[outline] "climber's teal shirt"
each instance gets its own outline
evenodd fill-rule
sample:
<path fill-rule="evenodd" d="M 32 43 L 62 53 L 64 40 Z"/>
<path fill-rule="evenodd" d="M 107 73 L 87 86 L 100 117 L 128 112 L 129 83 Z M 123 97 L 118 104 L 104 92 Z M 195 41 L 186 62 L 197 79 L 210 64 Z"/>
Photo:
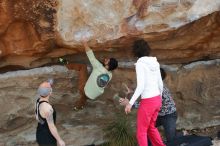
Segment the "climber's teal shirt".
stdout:
<path fill-rule="evenodd" d="M 86 52 L 86 53 L 91 64 L 93 68 L 92 72 L 86 83 L 85 87 L 84 88 L 85 94 L 88 98 L 92 99 L 96 99 L 99 96 L 104 92 L 104 89 L 108 83 L 111 79 L 112 77 L 112 73 L 105 68 L 101 62 L 100 62 L 96 59 L 92 50 L 90 50 Z"/>

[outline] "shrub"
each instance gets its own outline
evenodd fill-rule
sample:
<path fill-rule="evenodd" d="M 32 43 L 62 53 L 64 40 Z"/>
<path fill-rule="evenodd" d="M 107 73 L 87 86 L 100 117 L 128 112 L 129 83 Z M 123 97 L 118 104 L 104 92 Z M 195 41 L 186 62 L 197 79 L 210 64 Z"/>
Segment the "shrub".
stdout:
<path fill-rule="evenodd" d="M 131 121 L 129 117 L 123 113 L 117 113 L 116 116 L 113 121 L 108 124 L 104 130 L 105 134 L 105 137 L 108 142 L 103 145 L 104 146 L 136 146 L 137 144 L 133 128 L 132 129 Z"/>

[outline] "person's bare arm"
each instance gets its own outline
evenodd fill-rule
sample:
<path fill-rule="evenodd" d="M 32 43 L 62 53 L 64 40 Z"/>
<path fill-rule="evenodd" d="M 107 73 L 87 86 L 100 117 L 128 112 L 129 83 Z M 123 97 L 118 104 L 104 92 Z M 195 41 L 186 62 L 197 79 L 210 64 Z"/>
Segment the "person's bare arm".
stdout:
<path fill-rule="evenodd" d="M 58 133 L 57 129 L 54 123 L 53 115 L 53 111 L 52 107 L 47 107 L 45 114 L 49 129 L 51 133 L 57 141 L 58 142 L 60 146 L 65 146 L 65 145 L 64 141 L 63 141 Z"/>
<path fill-rule="evenodd" d="M 86 52 L 91 50 L 91 48 L 89 47 L 87 42 L 83 40 L 82 42 L 85 50 Z"/>
<path fill-rule="evenodd" d="M 120 105 L 125 106 L 128 104 L 129 104 L 129 100 L 125 97 L 126 98 L 120 98 L 119 101 Z"/>

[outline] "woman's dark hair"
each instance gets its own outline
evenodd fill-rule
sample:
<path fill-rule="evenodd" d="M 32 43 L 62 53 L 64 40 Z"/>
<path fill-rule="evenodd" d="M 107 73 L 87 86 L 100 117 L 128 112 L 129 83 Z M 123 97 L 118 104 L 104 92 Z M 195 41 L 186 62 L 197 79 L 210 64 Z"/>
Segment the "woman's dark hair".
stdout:
<path fill-rule="evenodd" d="M 133 51 L 132 49 L 134 56 L 139 58 L 145 56 L 149 56 L 151 49 L 146 41 L 142 39 L 138 40 L 136 40 L 133 45 Z"/>
<path fill-rule="evenodd" d="M 163 68 L 160 68 L 160 71 L 162 79 L 163 81 L 166 77 L 166 73 Z"/>
<path fill-rule="evenodd" d="M 110 58 L 108 65 L 108 70 L 111 71 L 117 68 L 118 66 L 118 61 L 114 58 Z"/>

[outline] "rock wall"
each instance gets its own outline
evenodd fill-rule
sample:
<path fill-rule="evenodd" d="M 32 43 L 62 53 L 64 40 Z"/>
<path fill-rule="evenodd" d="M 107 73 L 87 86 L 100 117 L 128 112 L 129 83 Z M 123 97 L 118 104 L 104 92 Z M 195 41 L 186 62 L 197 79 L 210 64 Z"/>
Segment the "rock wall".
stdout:
<path fill-rule="evenodd" d="M 112 99 L 113 95 L 121 91 L 123 82 L 135 86 L 135 74 L 133 67 L 134 58 L 131 53 L 131 47 L 134 40 L 142 38 L 149 42 L 152 49 L 152 55 L 156 56 L 168 73 L 167 83 L 173 94 L 179 112 L 178 128 L 193 129 L 219 125 L 219 86 L 220 72 L 219 68 L 220 48 L 220 0 L 214 0 L 169 0 L 79 0 L 9 0 L 0 0 L 0 104 L 1 110 L 0 121 L 0 145 L 35 145 L 35 132 L 36 124 L 33 111 L 37 85 L 51 76 L 55 79 L 54 92 L 52 102 L 58 110 L 58 128 L 68 145 L 82 145 L 94 143 L 98 144 L 104 141 L 102 129 L 106 122 L 111 120 L 117 110 L 117 103 Z M 73 112 L 72 105 L 79 97 L 77 87 L 78 72 L 70 71 L 61 66 L 50 66 L 56 64 L 59 57 L 65 57 L 69 62 L 88 63 L 84 50 L 80 42 L 84 35 L 98 59 L 105 57 L 116 57 L 120 62 L 120 69 L 115 72 L 112 82 L 105 93 L 98 100 L 89 102 L 85 111 Z M 85 135 L 83 141 L 80 135 Z"/>
<path fill-rule="evenodd" d="M 0 128 L 0 145 L 12 146 L 21 145 L 36 146 L 35 137 L 37 124 L 35 119 L 34 112 L 35 102 L 38 97 L 36 93 L 38 87 L 41 82 L 46 80 L 49 78 L 54 78 L 53 94 L 51 99 L 50 99 L 57 111 L 57 126 L 66 143 L 70 146 L 83 145 L 95 143 L 103 143 L 103 136 L 102 127 L 108 118 L 109 120 L 114 113 L 106 114 L 114 110 L 114 105 L 105 100 L 101 99 L 97 101 L 89 102 L 87 108 L 84 110 L 77 112 L 73 110 L 73 104 L 79 97 L 78 91 L 76 89 L 76 85 L 78 73 L 74 71 L 68 71 L 64 66 L 53 66 L 51 67 L 37 68 L 29 70 L 10 72 L 0 75 L 1 84 L 0 91 L 0 100 L 1 112 L 0 119 L 1 117 Z"/>
<path fill-rule="evenodd" d="M 31 145 L 36 145 L 35 140 L 35 134 L 36 122 L 34 118 L 34 104 L 37 98 L 36 91 L 39 84 L 49 78 L 53 77 L 55 81 L 53 88 L 53 94 L 51 100 L 58 112 L 57 125 L 61 134 L 68 146 L 84 145 L 93 143 L 98 144 L 102 143 L 104 140 L 104 133 L 103 129 L 107 123 L 111 121 L 117 111 L 123 112 L 123 109 L 120 109 L 118 103 L 113 99 L 114 95 L 118 93 L 121 94 L 124 89 L 123 86 L 123 82 L 131 86 L 135 86 L 136 81 L 135 76 L 134 66 L 129 65 L 130 68 L 119 69 L 114 72 L 113 80 L 112 81 L 104 94 L 95 101 L 89 101 L 85 109 L 77 112 L 73 110 L 73 104 L 79 97 L 78 91 L 76 89 L 76 85 L 78 77 L 78 73 L 74 71 L 68 71 L 64 66 L 56 66 L 39 68 L 23 71 L 9 72 L 0 75 L 0 101 L 1 113 L 0 118 L 2 119 L 0 125 L 0 143 L 10 146 L 22 144 Z M 196 62 L 188 65 L 175 65 L 170 66 L 166 65 L 162 66 L 168 74 L 165 82 L 166 82 L 171 91 L 177 107 L 178 115 L 178 129 L 184 128 L 187 129 L 203 128 L 220 125 L 220 120 L 218 107 L 220 103 L 219 97 L 220 93 L 219 86 L 220 76 L 220 61 L 218 58 L 217 60 Z M 135 117 L 136 110 L 133 108 L 133 122 L 135 122 L 136 115 Z"/>
<path fill-rule="evenodd" d="M 87 1 L 77 1 L 59 0 L 59 3 L 57 11 L 57 24 L 56 29 L 65 44 L 73 46 L 79 44 L 82 36 L 87 37 L 90 41 L 90 39 L 95 40 L 98 42 L 105 42 L 110 40 L 114 40 L 124 36 L 134 35 L 134 34 L 138 35 L 148 33 L 162 32 L 176 29 L 193 21 L 219 10 L 220 2 L 217 0 L 213 0 L 211 4 L 208 0 L 138 0 L 123 0 L 119 1 L 115 0 L 102 0 L 104 1 L 94 0 L 89 2 Z"/>
<path fill-rule="evenodd" d="M 102 1 L 98 0 L 87 1 L 49 0 L 19 0 L 15 1 L 11 0 L 0 0 L 0 63 L 1 73 L 9 70 L 26 69 L 38 67 L 48 64 L 53 64 L 57 62 L 57 58 L 66 55 L 72 56 L 76 59 L 80 59 L 79 53 L 84 51 L 80 42 L 82 35 L 86 37 L 89 41 L 89 45 L 96 51 L 104 51 L 119 57 L 122 60 L 133 59 L 131 55 L 128 55 L 132 44 L 135 39 L 142 38 L 148 41 L 155 55 L 164 63 L 186 63 L 203 59 L 214 59 L 219 58 L 219 47 L 220 31 L 219 12 L 220 2 L 217 0 L 213 0 L 210 4 L 209 0 L 156 0 L 152 1 L 144 0 L 106 0 Z"/>
<path fill-rule="evenodd" d="M 208 127 L 215 126 L 219 125 L 219 112 L 218 107 L 220 103 L 219 97 L 220 93 L 219 87 L 220 88 L 219 84 L 220 76 L 219 59 L 216 60 L 206 61 L 200 61 L 192 63 L 185 65 L 175 64 L 177 65 L 163 65 L 162 63 L 162 68 L 164 68 L 167 74 L 165 82 L 169 88 L 172 94 L 175 101 L 177 108 L 178 116 L 178 128 L 181 129 L 183 128 L 188 129 L 196 129 L 196 128 L 200 129 Z M 133 69 L 128 70 L 117 71 L 114 76 L 115 77 L 112 84 L 111 83 L 111 88 L 119 92 L 123 87 L 122 83 L 124 82 L 131 86 L 131 87 L 135 87 L 136 80 L 135 77 L 135 73 Z M 124 66 L 131 67 L 132 63 L 128 64 L 124 64 Z M 125 80 L 122 79 L 125 78 Z"/>

